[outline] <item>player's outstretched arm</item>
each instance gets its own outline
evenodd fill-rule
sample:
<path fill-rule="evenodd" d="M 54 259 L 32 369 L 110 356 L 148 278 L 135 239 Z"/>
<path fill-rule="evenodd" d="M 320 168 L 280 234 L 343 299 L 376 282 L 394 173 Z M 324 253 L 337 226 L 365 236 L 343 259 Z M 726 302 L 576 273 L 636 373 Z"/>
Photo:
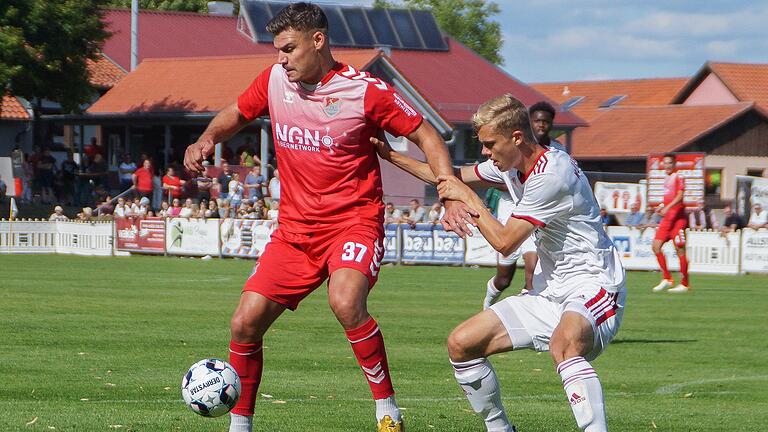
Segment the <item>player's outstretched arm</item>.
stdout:
<path fill-rule="evenodd" d="M 184 164 L 185 168 L 190 171 L 199 173 L 204 171 L 202 161 L 214 152 L 215 144 L 227 140 L 250 122 L 240 113 L 236 103 L 222 110 L 210 123 L 197 142 L 188 146 L 185 153 Z"/>
<path fill-rule="evenodd" d="M 508 255 L 517 250 L 536 228 L 532 223 L 522 219 L 510 218 L 506 225 L 502 225 L 489 211 L 480 197 L 466 185 L 453 176 L 438 176 L 438 191 L 442 197 L 463 202 L 478 215 L 474 218 L 480 231 L 493 248 L 503 254 Z"/>

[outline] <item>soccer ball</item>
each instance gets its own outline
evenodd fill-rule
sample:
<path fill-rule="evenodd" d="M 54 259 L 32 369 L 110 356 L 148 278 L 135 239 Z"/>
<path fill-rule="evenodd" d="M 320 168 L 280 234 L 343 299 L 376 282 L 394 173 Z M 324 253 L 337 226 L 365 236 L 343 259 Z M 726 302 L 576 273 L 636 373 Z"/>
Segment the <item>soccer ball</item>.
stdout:
<path fill-rule="evenodd" d="M 241 391 L 241 385 L 239 377 L 233 367 L 222 359 L 211 358 L 202 360 L 191 366 L 183 378 L 181 388 L 183 398 L 188 407 L 197 414 L 207 417 L 218 417 L 227 413 L 234 407 L 239 398 Z"/>

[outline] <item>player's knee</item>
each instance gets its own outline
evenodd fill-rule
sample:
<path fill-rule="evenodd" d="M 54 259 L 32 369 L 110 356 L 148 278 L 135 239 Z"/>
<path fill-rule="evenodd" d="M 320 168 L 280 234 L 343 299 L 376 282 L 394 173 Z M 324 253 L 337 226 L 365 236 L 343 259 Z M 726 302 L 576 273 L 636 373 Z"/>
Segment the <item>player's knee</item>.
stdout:
<path fill-rule="evenodd" d="M 243 343 L 254 343 L 259 341 L 262 339 L 264 332 L 257 324 L 255 317 L 251 317 L 241 313 L 235 313 L 231 319 L 231 336 L 233 340 Z"/>
<path fill-rule="evenodd" d="M 368 316 L 367 309 L 356 299 L 337 296 L 329 298 L 329 304 L 335 315 L 342 326 L 348 329 L 355 328 L 362 324 Z"/>
<path fill-rule="evenodd" d="M 450 359 L 454 361 L 466 361 L 471 360 L 479 356 L 472 347 L 472 342 L 469 333 L 461 328 L 455 328 L 448 337 L 447 346 Z"/>
<path fill-rule="evenodd" d="M 509 287 L 512 281 L 512 277 L 511 277 L 504 275 L 497 275 L 495 278 L 494 283 L 495 287 L 501 291 Z"/>

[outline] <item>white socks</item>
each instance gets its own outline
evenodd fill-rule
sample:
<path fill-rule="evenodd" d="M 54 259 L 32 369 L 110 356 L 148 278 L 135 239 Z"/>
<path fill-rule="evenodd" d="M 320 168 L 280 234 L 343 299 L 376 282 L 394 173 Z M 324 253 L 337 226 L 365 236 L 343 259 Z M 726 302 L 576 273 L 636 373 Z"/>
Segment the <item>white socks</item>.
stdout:
<path fill-rule="evenodd" d="M 377 421 L 381 421 L 384 416 L 388 415 L 396 422 L 401 420 L 401 416 L 400 411 L 395 400 L 394 394 L 384 399 L 375 399 L 376 411 L 376 415 Z"/>
<path fill-rule="evenodd" d="M 507 418 L 501 400 L 498 380 L 491 364 L 485 357 L 465 362 L 451 362 L 454 368 L 455 377 L 462 388 L 474 411 L 482 417 L 489 432 L 513 432 L 514 428 Z"/>
<path fill-rule="evenodd" d="M 598 376 L 590 364 L 582 357 L 574 357 L 560 363 L 557 367 L 557 371 L 561 376 L 564 388 L 579 428 L 586 432 L 607 432 L 607 427 L 602 388 Z"/>
<path fill-rule="evenodd" d="M 488 309 L 498 298 L 501 294 L 501 291 L 497 290 L 494 284 L 495 275 L 488 281 L 486 295 L 483 304 L 483 310 Z"/>
<path fill-rule="evenodd" d="M 229 432 L 252 432 L 253 416 L 244 416 L 230 413 L 230 423 Z"/>

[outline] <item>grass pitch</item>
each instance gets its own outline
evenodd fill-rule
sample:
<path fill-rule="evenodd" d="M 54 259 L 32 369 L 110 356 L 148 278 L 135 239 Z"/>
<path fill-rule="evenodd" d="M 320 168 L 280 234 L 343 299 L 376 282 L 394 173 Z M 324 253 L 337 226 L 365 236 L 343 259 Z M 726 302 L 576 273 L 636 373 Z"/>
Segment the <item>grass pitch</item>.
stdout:
<path fill-rule="evenodd" d="M 0 256 L 0 360 L 0 431 L 227 431 L 227 418 L 205 419 L 190 412 L 181 401 L 179 386 L 183 374 L 194 361 L 211 356 L 227 358 L 229 318 L 253 262 L 241 260 L 200 260 L 156 257 L 96 258 L 52 256 Z M 658 273 L 630 273 L 626 314 L 618 338 L 594 364 L 604 386 L 611 431 L 768 431 L 768 276 L 692 276 L 695 292 L 689 295 L 651 294 L 650 289 L 658 280 Z M 494 269 L 395 266 L 382 268 L 382 278 L 370 298 L 370 309 L 383 328 L 399 404 L 403 407 L 409 431 L 484 431 L 454 380 L 445 349 L 445 339 L 453 327 L 479 309 L 487 280 Z M 373 407 L 368 389 L 341 329 L 329 309 L 324 287 L 307 299 L 296 313 L 286 312 L 265 338 L 265 371 L 257 406 L 256 431 L 373 431 Z M 576 431 L 575 423 L 548 354 L 520 351 L 491 357 L 500 377 L 507 413 L 521 431 Z"/>

